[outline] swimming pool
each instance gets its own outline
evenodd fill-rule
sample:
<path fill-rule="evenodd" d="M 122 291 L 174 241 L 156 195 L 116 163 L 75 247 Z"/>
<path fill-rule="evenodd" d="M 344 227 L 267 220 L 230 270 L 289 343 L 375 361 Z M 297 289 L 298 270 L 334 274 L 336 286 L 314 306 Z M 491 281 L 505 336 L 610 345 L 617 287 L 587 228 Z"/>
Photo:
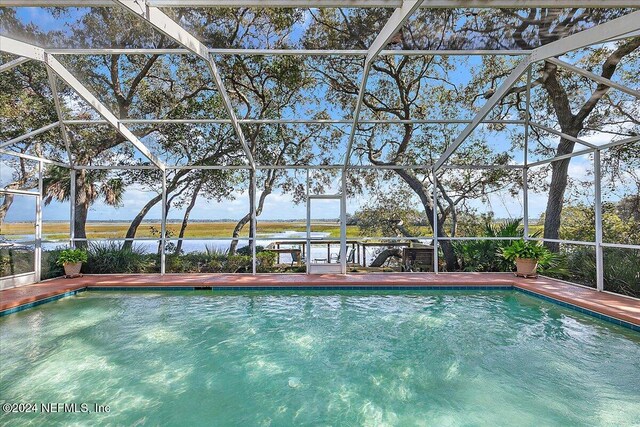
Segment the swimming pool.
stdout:
<path fill-rule="evenodd" d="M 446 291 L 274 291 L 88 292 L 0 318 L 0 394 L 2 403 L 65 403 L 109 405 L 109 413 L 0 414 L 0 424 L 20 425 L 32 420 L 37 424 L 196 425 L 551 425 L 631 425 L 640 423 L 640 334 L 516 291 Z"/>

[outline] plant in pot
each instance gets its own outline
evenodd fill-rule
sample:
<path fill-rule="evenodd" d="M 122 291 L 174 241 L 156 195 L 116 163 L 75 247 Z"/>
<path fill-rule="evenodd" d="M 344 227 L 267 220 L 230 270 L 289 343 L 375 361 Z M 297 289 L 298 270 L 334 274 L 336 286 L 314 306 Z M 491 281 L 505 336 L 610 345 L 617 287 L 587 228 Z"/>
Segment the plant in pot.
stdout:
<path fill-rule="evenodd" d="M 512 242 L 508 245 L 499 249 L 499 255 L 511 262 L 515 262 L 516 266 L 516 276 L 537 278 L 537 269 L 539 265 L 545 266 L 549 264 L 553 257 L 552 253 L 538 241 L 520 239 Z"/>
<path fill-rule="evenodd" d="M 87 262 L 88 257 L 86 251 L 81 249 L 66 249 L 61 251 L 58 257 L 57 261 L 58 265 L 63 265 L 66 277 L 75 277 L 80 276 L 81 267 L 83 262 Z"/>

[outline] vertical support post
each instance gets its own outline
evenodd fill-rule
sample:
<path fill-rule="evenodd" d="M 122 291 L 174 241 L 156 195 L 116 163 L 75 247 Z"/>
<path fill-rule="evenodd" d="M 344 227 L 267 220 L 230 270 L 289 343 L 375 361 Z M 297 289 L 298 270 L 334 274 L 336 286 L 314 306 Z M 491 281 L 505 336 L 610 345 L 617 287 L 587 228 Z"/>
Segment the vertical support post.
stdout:
<path fill-rule="evenodd" d="M 43 186 L 43 161 L 38 161 L 38 195 L 36 198 L 36 210 L 35 233 L 35 242 L 34 261 L 35 279 L 38 283 L 42 278 L 42 208 Z"/>
<path fill-rule="evenodd" d="M 257 171 L 253 168 L 250 172 L 250 184 L 251 188 L 250 192 L 251 196 L 250 198 L 251 222 L 251 232 L 249 236 L 251 240 L 252 262 L 252 274 L 256 275 L 256 233 L 257 223 L 256 200 L 257 186 L 256 177 Z"/>
<path fill-rule="evenodd" d="M 362 262 L 362 267 L 366 267 L 366 243 L 363 242 L 362 245 L 362 258 L 363 264 Z"/>
<path fill-rule="evenodd" d="M 306 169 L 306 203 L 307 211 L 306 215 L 307 219 L 306 224 L 306 245 L 307 249 L 306 268 L 306 273 L 310 275 L 311 250 L 310 240 L 311 228 L 310 220 L 311 212 L 311 208 L 309 196 L 310 194 L 309 190 L 310 184 L 310 169 Z"/>
<path fill-rule="evenodd" d="M 524 148 L 523 157 L 524 167 L 522 171 L 523 175 L 523 229 L 524 238 L 526 241 L 529 237 L 529 209 L 528 186 L 528 156 L 530 124 L 530 111 L 531 89 L 532 65 L 529 65 L 527 72 L 526 95 L 526 103 L 524 123 Z"/>
<path fill-rule="evenodd" d="M 439 247 L 438 240 L 438 223 L 437 200 L 437 181 L 436 170 L 434 167 L 432 170 L 433 194 L 432 193 L 433 203 L 433 244 L 434 248 L 433 259 L 433 270 L 435 273 L 439 273 L 438 264 L 439 263 L 438 256 L 438 251 Z"/>
<path fill-rule="evenodd" d="M 601 163 L 600 150 L 594 150 L 594 169 L 595 191 L 595 228 L 596 270 L 597 278 L 596 283 L 598 291 L 604 291 L 604 272 L 603 251 L 602 242 L 603 238 L 602 223 L 602 204 L 601 181 Z"/>
<path fill-rule="evenodd" d="M 348 169 L 342 169 L 342 188 L 340 202 L 340 252 L 341 274 L 347 274 L 347 261 L 348 253 L 347 255 L 346 232 L 346 201 L 347 179 Z"/>
<path fill-rule="evenodd" d="M 75 249 L 75 218 L 76 196 L 76 170 L 71 168 L 70 173 L 70 247 Z"/>
<path fill-rule="evenodd" d="M 528 218 L 529 214 L 528 203 L 529 205 L 528 188 L 528 168 L 529 167 L 525 166 L 522 171 L 523 187 L 523 238 L 528 241 L 529 237 L 529 223 Z"/>
<path fill-rule="evenodd" d="M 162 276 L 166 273 L 166 256 L 165 252 L 166 242 L 166 229 L 167 207 L 167 189 L 166 174 L 166 170 L 162 170 L 162 199 L 161 238 L 160 267 Z"/>

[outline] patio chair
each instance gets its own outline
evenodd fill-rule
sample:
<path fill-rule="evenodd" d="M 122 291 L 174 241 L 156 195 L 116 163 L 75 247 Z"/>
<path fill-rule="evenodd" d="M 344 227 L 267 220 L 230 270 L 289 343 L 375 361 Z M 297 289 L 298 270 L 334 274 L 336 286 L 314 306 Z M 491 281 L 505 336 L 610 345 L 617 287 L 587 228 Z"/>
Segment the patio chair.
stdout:
<path fill-rule="evenodd" d="M 347 254 L 347 264 L 351 264 L 355 263 L 355 250 L 352 246 L 352 248 L 350 248 Z M 329 262 L 333 262 L 337 263 L 340 262 L 341 258 L 341 252 L 337 253 L 332 253 Z"/>
<path fill-rule="evenodd" d="M 292 266 L 295 264 L 304 264 L 305 262 L 305 257 L 301 255 L 301 252 L 292 252 L 291 255 L 292 260 L 291 265 Z"/>

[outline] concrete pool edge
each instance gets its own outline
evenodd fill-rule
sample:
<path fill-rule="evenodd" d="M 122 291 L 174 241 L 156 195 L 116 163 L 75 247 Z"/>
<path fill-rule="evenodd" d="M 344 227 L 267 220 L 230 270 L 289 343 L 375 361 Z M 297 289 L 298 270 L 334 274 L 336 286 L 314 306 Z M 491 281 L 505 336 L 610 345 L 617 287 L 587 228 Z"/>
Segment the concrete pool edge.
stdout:
<path fill-rule="evenodd" d="M 396 274 L 340 275 L 326 275 L 311 277 L 303 274 L 229 275 L 220 274 L 150 275 L 88 275 L 74 279 L 58 278 L 27 286 L 0 291 L 0 317 L 73 295 L 86 290 L 106 291 L 189 290 L 234 291 L 319 290 L 483 290 L 514 289 L 600 319 L 640 332 L 640 300 L 620 295 L 598 292 L 593 289 L 549 278 L 526 279 L 518 278 L 509 273 L 394 273 Z"/>

